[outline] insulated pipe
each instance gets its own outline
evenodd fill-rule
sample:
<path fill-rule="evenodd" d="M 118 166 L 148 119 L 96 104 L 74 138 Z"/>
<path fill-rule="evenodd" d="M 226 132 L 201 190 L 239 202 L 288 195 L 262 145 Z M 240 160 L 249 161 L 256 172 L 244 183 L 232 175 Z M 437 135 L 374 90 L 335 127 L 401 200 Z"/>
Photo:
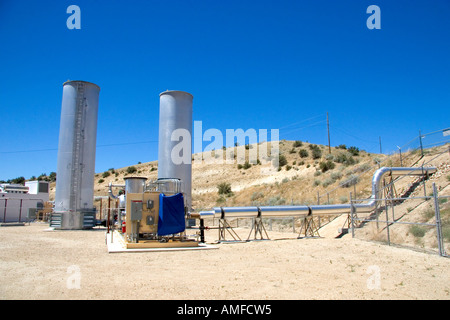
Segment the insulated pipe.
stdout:
<path fill-rule="evenodd" d="M 109 185 L 108 194 L 111 199 L 117 199 L 120 197 L 115 195 L 114 194 L 112 190 L 113 187 L 125 188 L 125 184 L 117 185 L 112 184 L 112 182 L 110 182 Z"/>
<path fill-rule="evenodd" d="M 350 213 L 351 208 L 351 204 L 340 204 L 338 205 L 325 205 L 303 206 L 275 206 L 253 207 L 218 207 L 208 211 L 203 211 L 199 213 L 200 218 L 211 216 L 218 218 L 256 217 L 296 216 L 321 215 L 329 215 Z M 436 172 L 436 167 L 419 167 L 415 168 L 393 167 L 384 167 L 379 169 L 374 173 L 372 181 L 372 194 L 367 203 L 353 204 L 357 212 L 364 213 L 371 212 L 375 208 L 377 200 L 381 198 L 380 194 L 381 190 L 381 182 L 384 177 L 389 176 L 398 176 L 402 175 L 419 176 L 426 174 L 432 174 Z"/>
<path fill-rule="evenodd" d="M 307 206 L 265 206 L 259 208 L 260 210 L 261 216 L 268 217 L 291 216 L 307 216 L 311 214 L 311 208 Z"/>

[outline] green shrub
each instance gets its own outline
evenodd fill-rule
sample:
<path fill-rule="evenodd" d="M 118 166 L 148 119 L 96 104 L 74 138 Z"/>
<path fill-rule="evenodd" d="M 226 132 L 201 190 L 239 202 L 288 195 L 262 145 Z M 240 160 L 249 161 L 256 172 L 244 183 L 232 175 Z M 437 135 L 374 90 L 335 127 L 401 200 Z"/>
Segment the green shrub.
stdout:
<path fill-rule="evenodd" d="M 102 176 L 104 178 L 108 177 L 109 175 L 110 177 L 110 173 L 111 172 L 107 171 L 103 173 Z"/>
<path fill-rule="evenodd" d="M 314 159 L 318 159 L 322 157 L 322 151 L 318 148 L 316 148 L 312 150 L 312 158 Z"/>
<path fill-rule="evenodd" d="M 349 179 L 348 179 L 341 184 L 342 187 L 348 188 L 352 186 L 357 184 L 359 181 L 359 177 L 355 175 L 351 174 L 353 175 L 350 175 Z"/>
<path fill-rule="evenodd" d="M 359 154 L 359 148 L 355 147 L 356 146 L 352 146 L 347 149 L 353 156 L 358 156 Z"/>
<path fill-rule="evenodd" d="M 332 161 L 328 160 L 329 161 L 324 161 L 320 162 L 319 166 L 321 170 L 323 173 L 329 170 L 331 170 L 335 168 L 335 164 Z"/>
<path fill-rule="evenodd" d="M 245 169 L 245 170 L 250 168 L 251 166 L 251 164 L 247 161 L 246 161 L 243 166 L 242 168 Z"/>
<path fill-rule="evenodd" d="M 104 181 L 104 179 L 100 179 L 99 178 L 98 183 L 103 183 Z"/>
<path fill-rule="evenodd" d="M 327 187 L 335 182 L 333 179 L 329 178 L 325 179 L 322 183 L 322 186 L 326 188 Z"/>
<path fill-rule="evenodd" d="M 279 155 L 279 167 L 281 167 L 287 164 L 287 160 L 285 156 L 283 155 Z"/>
<path fill-rule="evenodd" d="M 302 141 L 296 140 L 293 145 L 294 148 L 302 146 Z"/>
<path fill-rule="evenodd" d="M 342 173 L 340 172 L 334 172 L 332 173 L 331 174 L 331 178 L 336 181 L 336 180 L 340 180 L 342 177 Z"/>
<path fill-rule="evenodd" d="M 218 190 L 218 194 L 230 195 L 232 194 L 231 185 L 232 184 L 224 182 L 222 183 L 221 183 L 217 186 Z"/>
<path fill-rule="evenodd" d="M 425 231 L 426 231 L 424 228 L 417 225 L 412 225 L 409 230 L 413 235 L 415 237 L 423 237 L 425 235 Z"/>
<path fill-rule="evenodd" d="M 222 196 L 220 196 L 216 201 L 217 204 L 221 204 L 226 202 L 226 198 L 225 198 Z"/>
<path fill-rule="evenodd" d="M 126 172 L 129 174 L 131 174 L 137 172 L 137 171 L 136 167 L 132 166 L 131 166 L 127 168 Z"/>
<path fill-rule="evenodd" d="M 308 151 L 304 149 L 300 149 L 299 154 L 301 158 L 305 158 L 309 156 L 309 155 Z"/>

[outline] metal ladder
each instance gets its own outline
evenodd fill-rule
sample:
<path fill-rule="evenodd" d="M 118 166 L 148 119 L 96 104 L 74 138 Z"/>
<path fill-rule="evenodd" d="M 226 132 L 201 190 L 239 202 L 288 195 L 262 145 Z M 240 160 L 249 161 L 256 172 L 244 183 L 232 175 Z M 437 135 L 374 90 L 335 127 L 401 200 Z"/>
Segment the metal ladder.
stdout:
<path fill-rule="evenodd" d="M 74 212 L 78 211 L 78 201 L 80 197 L 81 178 L 82 176 L 83 164 L 79 162 L 83 159 L 84 135 L 84 122 L 86 105 L 85 90 L 83 83 L 78 83 L 77 90 L 77 98 L 75 119 L 74 130 L 74 139 L 72 153 L 71 185 L 70 206 L 69 210 Z"/>

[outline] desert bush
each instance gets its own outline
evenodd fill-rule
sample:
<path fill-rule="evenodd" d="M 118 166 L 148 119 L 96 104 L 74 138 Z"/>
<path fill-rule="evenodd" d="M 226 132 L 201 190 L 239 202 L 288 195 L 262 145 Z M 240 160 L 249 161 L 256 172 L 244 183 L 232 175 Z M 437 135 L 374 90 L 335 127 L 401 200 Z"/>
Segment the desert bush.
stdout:
<path fill-rule="evenodd" d="M 305 149 L 300 149 L 299 154 L 301 158 L 305 158 L 309 156 L 309 154 L 307 150 Z"/>
<path fill-rule="evenodd" d="M 422 237 L 424 236 L 426 231 L 423 227 L 416 225 L 412 225 L 409 230 L 413 235 L 415 237 Z"/>
<path fill-rule="evenodd" d="M 102 175 L 103 178 L 105 178 L 109 176 L 110 176 L 110 172 L 109 171 L 105 171 Z"/>
<path fill-rule="evenodd" d="M 359 148 L 355 147 L 356 146 L 352 146 L 347 149 L 349 153 L 350 152 L 353 156 L 358 156 L 359 154 Z"/>
<path fill-rule="evenodd" d="M 132 166 L 131 166 L 127 168 L 126 172 L 129 174 L 131 174 L 137 172 L 137 171 L 136 167 Z"/>
<path fill-rule="evenodd" d="M 340 196 L 339 199 L 341 204 L 346 203 L 348 202 L 348 198 L 345 196 Z"/>
<path fill-rule="evenodd" d="M 251 195 L 251 199 L 252 201 L 263 198 L 264 196 L 265 195 L 261 192 L 255 192 Z"/>
<path fill-rule="evenodd" d="M 271 206 L 278 205 L 282 205 L 286 203 L 286 200 L 280 196 L 276 196 L 268 199 L 267 205 Z"/>
<path fill-rule="evenodd" d="M 323 173 L 329 170 L 331 170 L 335 168 L 335 164 L 332 161 L 328 160 L 329 161 L 324 161 L 320 162 L 319 166 L 321 170 Z"/>
<path fill-rule="evenodd" d="M 322 186 L 326 188 L 327 187 L 335 182 L 334 180 L 330 178 L 326 178 L 322 183 Z"/>
<path fill-rule="evenodd" d="M 302 141 L 296 140 L 293 145 L 294 148 L 299 147 L 303 145 Z"/>
<path fill-rule="evenodd" d="M 232 193 L 231 184 L 229 183 L 224 182 L 217 185 L 218 190 L 218 194 L 231 195 Z"/>
<path fill-rule="evenodd" d="M 359 177 L 355 175 L 351 174 L 353 175 L 350 175 L 349 179 L 348 179 L 341 184 L 342 187 L 348 188 L 352 186 L 357 184 L 359 181 Z"/>
<path fill-rule="evenodd" d="M 312 151 L 312 158 L 314 159 L 318 159 L 322 157 L 322 152 L 320 148 L 319 150 L 318 146 L 316 149 L 315 147 Z"/>
<path fill-rule="evenodd" d="M 221 204 L 226 202 L 226 198 L 222 197 L 224 196 L 219 196 L 221 197 L 217 198 L 216 202 L 217 204 Z"/>
<path fill-rule="evenodd" d="M 279 167 L 281 167 L 287 164 L 287 160 L 285 156 L 283 155 L 279 155 Z"/>
<path fill-rule="evenodd" d="M 331 174 L 331 178 L 336 181 L 336 180 L 340 180 L 342 177 L 342 173 L 340 172 L 334 172 L 332 173 Z"/>

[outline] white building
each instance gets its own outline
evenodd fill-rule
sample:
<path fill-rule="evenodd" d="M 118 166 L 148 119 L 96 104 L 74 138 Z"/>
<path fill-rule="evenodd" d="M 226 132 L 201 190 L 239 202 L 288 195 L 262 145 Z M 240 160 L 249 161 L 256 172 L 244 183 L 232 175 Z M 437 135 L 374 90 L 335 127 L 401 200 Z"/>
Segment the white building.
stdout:
<path fill-rule="evenodd" d="M 0 222 L 26 222 L 29 209 L 42 209 L 45 202 L 49 201 L 49 182 L 43 181 L 30 181 L 25 183 L 25 186 L 21 185 L 7 184 L 0 184 Z"/>

